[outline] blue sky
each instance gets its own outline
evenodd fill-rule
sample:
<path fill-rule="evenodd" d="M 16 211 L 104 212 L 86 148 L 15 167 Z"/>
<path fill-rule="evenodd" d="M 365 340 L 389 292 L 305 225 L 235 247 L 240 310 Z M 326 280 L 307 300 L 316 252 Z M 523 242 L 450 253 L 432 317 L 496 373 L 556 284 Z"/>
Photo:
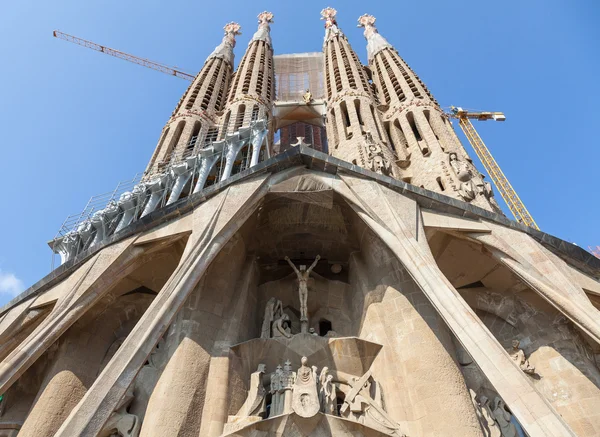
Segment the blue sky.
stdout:
<path fill-rule="evenodd" d="M 256 15 L 266 9 L 275 13 L 272 33 L 276 54 L 320 51 L 324 30 L 318 14 L 326 5 L 338 8 L 338 22 L 362 60 L 366 61 L 365 42 L 355 20 L 364 13 L 376 15 L 378 28 L 427 84 L 441 105 L 506 112 L 506 123 L 477 123 L 478 130 L 542 230 L 584 247 L 600 245 L 598 180 L 600 155 L 598 138 L 600 46 L 600 5 L 593 1 L 542 0 L 494 2 L 477 0 L 431 1 L 265 1 L 231 0 L 226 2 L 137 0 L 33 1 L 4 2 L 0 19 L 0 95 L 1 159 L 4 184 L 0 229 L 0 305 L 50 272 L 51 253 L 46 242 L 52 238 L 66 216 L 80 211 L 91 196 L 110 191 L 120 182 L 143 170 L 155 146 L 161 129 L 187 86 L 188 82 L 52 38 L 54 28 L 195 74 L 221 38 L 223 25 L 229 21 L 240 22 L 243 34 L 239 37 L 235 55 L 238 62 L 256 26 Z"/>

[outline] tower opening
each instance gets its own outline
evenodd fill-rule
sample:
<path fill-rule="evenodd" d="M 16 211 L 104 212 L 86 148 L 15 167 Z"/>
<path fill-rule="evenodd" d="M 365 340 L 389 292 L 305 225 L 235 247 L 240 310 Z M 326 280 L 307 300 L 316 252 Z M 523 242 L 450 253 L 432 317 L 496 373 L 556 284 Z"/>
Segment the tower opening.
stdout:
<path fill-rule="evenodd" d="M 332 325 L 332 324 L 329 320 L 325 319 L 321 319 L 319 322 L 319 335 L 321 336 L 325 336 L 328 332 L 333 330 Z"/>

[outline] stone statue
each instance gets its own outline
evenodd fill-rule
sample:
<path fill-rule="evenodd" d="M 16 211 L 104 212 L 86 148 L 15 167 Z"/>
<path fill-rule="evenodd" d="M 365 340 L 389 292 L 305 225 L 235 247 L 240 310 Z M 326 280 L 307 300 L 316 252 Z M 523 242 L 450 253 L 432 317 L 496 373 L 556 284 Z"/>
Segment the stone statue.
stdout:
<path fill-rule="evenodd" d="M 497 396 L 494 401 L 494 406 L 493 413 L 494 417 L 500 428 L 502 437 L 518 437 L 517 429 L 515 425 L 511 419 L 512 415 L 506 408 L 504 401 Z"/>
<path fill-rule="evenodd" d="M 306 89 L 306 91 L 303 96 L 303 99 L 304 103 L 309 104 L 311 103 L 313 99 L 312 94 L 309 89 Z"/>
<path fill-rule="evenodd" d="M 481 425 L 483 433 L 485 437 L 501 437 L 501 432 L 499 427 L 495 420 L 489 404 L 489 399 L 485 396 L 480 396 L 478 401 L 474 396 L 475 394 L 474 390 L 470 390 L 474 404 L 476 408 L 477 415 Z"/>
<path fill-rule="evenodd" d="M 134 400 L 133 387 L 133 383 L 128 389 L 122 399 L 117 408 L 108 419 L 99 435 L 101 437 L 138 437 L 141 427 L 141 422 L 137 415 L 128 413 L 127 410 L 133 401 Z"/>
<path fill-rule="evenodd" d="M 373 380 L 369 371 L 359 379 L 354 377 L 350 383 L 351 389 L 346 395 L 344 402 L 340 410 L 341 416 L 360 423 L 390 435 L 401 436 L 399 426 L 387 413 L 383 408 L 381 404 L 381 394 L 379 386 L 376 386 L 376 395 L 378 402 L 372 398 L 369 392 L 371 387 L 369 380 Z"/>
<path fill-rule="evenodd" d="M 319 375 L 319 401 L 321 409 L 320 411 L 326 414 L 330 414 L 331 415 L 335 414 L 336 400 L 336 395 L 335 388 L 333 382 L 333 376 L 328 373 L 328 367 L 323 367 Z"/>
<path fill-rule="evenodd" d="M 315 330 L 314 328 L 310 328 L 309 330 L 309 334 L 313 335 L 318 336 L 318 335 Z"/>
<path fill-rule="evenodd" d="M 298 279 L 299 285 L 299 290 L 300 310 L 301 314 L 300 321 L 308 321 L 307 312 L 307 300 L 308 290 L 307 283 L 310 274 L 313 269 L 317 264 L 320 259 L 320 255 L 317 255 L 315 260 L 307 270 L 305 265 L 299 265 L 299 271 L 286 255 L 285 259 L 292 268 L 296 274 Z"/>
<path fill-rule="evenodd" d="M 449 163 L 451 167 L 456 175 L 459 181 L 464 182 L 470 181 L 472 179 L 473 175 L 466 162 L 459 161 L 457 153 L 451 152 L 449 155 Z"/>
<path fill-rule="evenodd" d="M 337 405 L 337 399 L 335 385 L 333 382 L 333 375 L 327 375 L 324 391 L 325 395 L 324 404 L 324 414 L 336 415 L 337 413 L 336 409 Z"/>
<path fill-rule="evenodd" d="M 262 377 L 265 372 L 266 365 L 262 364 L 259 364 L 256 372 L 251 374 L 250 388 L 245 402 L 236 415 L 237 416 L 257 416 L 264 417 L 266 410 L 265 399 L 266 395 L 266 391 L 263 386 Z"/>
<path fill-rule="evenodd" d="M 273 338 L 281 337 L 290 338 L 292 337 L 290 325 L 291 323 L 288 314 L 283 313 L 281 317 L 274 321 L 272 325 L 273 333 Z"/>
<path fill-rule="evenodd" d="M 278 365 L 275 372 L 274 371 L 271 375 L 270 393 L 272 396 L 271 406 L 270 408 L 269 417 L 281 414 L 282 408 L 283 406 L 280 392 L 282 387 L 282 366 Z"/>
<path fill-rule="evenodd" d="M 269 299 L 266 305 L 265 310 L 261 332 L 261 338 L 267 339 L 271 337 L 271 327 L 274 320 L 281 318 L 283 314 L 282 303 L 281 301 L 273 297 Z"/>
<path fill-rule="evenodd" d="M 281 382 L 279 392 L 280 392 L 279 401 L 279 414 L 286 414 L 292 412 L 292 391 L 296 381 L 297 376 L 295 372 L 293 372 L 291 367 L 291 363 L 288 359 L 284 364 L 283 370 L 281 376 Z"/>
<path fill-rule="evenodd" d="M 466 201 L 469 202 L 475 199 L 476 195 L 475 189 L 471 180 L 466 182 L 462 182 L 459 189 L 458 190 L 459 195 Z"/>
<path fill-rule="evenodd" d="M 519 348 L 520 342 L 517 340 L 513 340 L 512 343 L 513 349 L 510 355 L 511 357 L 518 365 L 523 372 L 529 374 L 535 374 L 535 367 L 531 365 L 525 357 L 524 351 Z"/>
<path fill-rule="evenodd" d="M 301 360 L 302 366 L 297 370 L 296 380 L 293 389 L 292 407 L 295 413 L 302 417 L 308 418 L 313 416 L 319 412 L 320 408 L 319 399 L 317 391 L 317 382 L 314 375 L 315 371 L 311 368 L 307 366 L 307 358 L 303 356 Z"/>

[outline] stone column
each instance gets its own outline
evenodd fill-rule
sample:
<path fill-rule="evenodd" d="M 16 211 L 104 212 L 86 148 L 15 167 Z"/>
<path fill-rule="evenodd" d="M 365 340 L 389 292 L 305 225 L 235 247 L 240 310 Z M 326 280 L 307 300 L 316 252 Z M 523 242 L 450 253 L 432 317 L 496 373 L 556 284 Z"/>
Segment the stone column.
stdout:
<path fill-rule="evenodd" d="M 143 437 L 159 437 L 175 435 L 185 436 L 200 435 L 205 436 L 213 434 L 201 432 L 201 428 L 206 419 L 202 413 L 203 409 L 213 407 L 206 402 L 217 402 L 226 418 L 228 408 L 223 398 L 227 395 L 214 396 L 214 385 L 224 385 L 226 391 L 228 363 L 224 363 L 215 356 L 216 342 L 224 328 L 228 319 L 225 311 L 239 290 L 236 286 L 245 258 L 245 248 L 242 238 L 233 237 L 219 254 L 179 311 L 166 336 L 165 341 L 170 358 L 150 398 L 140 434 Z M 204 427 L 210 427 L 210 421 Z M 210 367 L 215 362 L 215 368 Z M 219 419 L 224 423 L 224 417 Z"/>
<path fill-rule="evenodd" d="M 258 270 L 254 257 L 248 257 L 245 262 L 243 270 L 240 275 L 240 279 L 233 288 L 236 292 L 235 299 L 231 300 L 229 306 L 224 313 L 223 322 L 221 326 L 214 346 L 213 355 L 211 359 L 206 392 L 206 401 L 202 413 L 202 422 L 199 437 L 216 437 L 221 435 L 224 425 L 227 421 L 231 400 L 229 395 L 231 382 L 230 371 L 229 348 L 235 344 L 248 340 L 255 337 L 252 333 L 254 326 L 256 310 L 256 287 L 258 279 Z"/>
<path fill-rule="evenodd" d="M 409 435 L 438 435 L 462 437 L 481 437 L 482 433 L 462 375 L 453 355 L 453 346 L 449 330 L 423 293 L 389 251 L 373 237 L 363 236 L 362 260 L 354 258 L 351 263 L 351 282 L 356 283 L 354 301 L 365 301 L 359 337 L 383 344 L 383 352 L 373 365 L 375 379 L 380 379 L 385 389 L 384 396 L 388 413 L 397 421 L 405 424 Z"/>

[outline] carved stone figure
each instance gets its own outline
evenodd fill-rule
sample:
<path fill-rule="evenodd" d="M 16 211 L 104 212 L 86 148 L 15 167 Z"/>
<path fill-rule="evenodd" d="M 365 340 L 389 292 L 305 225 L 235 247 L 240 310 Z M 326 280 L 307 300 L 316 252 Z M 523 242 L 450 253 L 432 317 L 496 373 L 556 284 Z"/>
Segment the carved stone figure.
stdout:
<path fill-rule="evenodd" d="M 271 417 L 281 414 L 283 408 L 281 395 L 282 385 L 282 366 L 278 365 L 275 372 L 272 373 L 271 376 L 270 393 L 272 397 L 271 406 L 269 414 L 270 418 Z"/>
<path fill-rule="evenodd" d="M 279 409 L 279 414 L 286 414 L 292 412 L 292 391 L 296 381 L 296 373 L 292 371 L 291 363 L 288 359 L 284 364 L 283 371 L 281 375 L 280 394 L 279 400 L 280 404 Z"/>
<path fill-rule="evenodd" d="M 265 311 L 263 321 L 261 332 L 261 338 L 267 339 L 271 337 L 271 327 L 274 320 L 281 318 L 283 314 L 282 303 L 281 301 L 275 298 L 270 298 L 265 307 Z"/>
<path fill-rule="evenodd" d="M 265 372 L 266 365 L 260 363 L 256 372 L 252 373 L 248 395 L 245 402 L 236 415 L 237 416 L 259 416 L 264 417 L 266 410 L 265 399 L 266 391 L 263 386 L 262 376 Z"/>
<path fill-rule="evenodd" d="M 516 425 L 511 421 L 512 415 L 506 408 L 504 401 L 497 396 L 494 401 L 494 406 L 493 413 L 494 417 L 500 428 L 503 437 L 517 437 L 518 435 Z"/>
<path fill-rule="evenodd" d="M 319 399 L 317 391 L 317 382 L 314 375 L 315 371 L 307 366 L 307 358 L 302 356 L 301 365 L 297 372 L 296 379 L 293 389 L 292 407 L 295 413 L 302 417 L 311 417 L 318 413 L 320 409 Z"/>
<path fill-rule="evenodd" d="M 468 165 L 464 162 L 459 160 L 456 152 L 450 152 L 449 155 L 449 163 L 460 182 L 466 182 L 472 179 L 473 175 Z"/>
<path fill-rule="evenodd" d="M 392 167 L 389 161 L 385 157 L 382 149 L 380 145 L 376 144 L 373 138 L 371 133 L 367 131 L 363 134 L 365 139 L 367 152 L 368 167 L 373 171 L 380 174 L 386 175 L 390 175 Z"/>
<path fill-rule="evenodd" d="M 475 189 L 473 185 L 472 181 L 469 181 L 461 183 L 460 187 L 458 191 L 459 195 L 466 201 L 469 202 L 476 198 L 476 194 Z"/>
<path fill-rule="evenodd" d="M 401 435 L 398 424 L 392 419 L 383 408 L 381 404 L 381 393 L 379 385 L 375 385 L 375 396 L 378 400 L 373 399 L 370 393 L 372 377 L 370 371 L 358 379 L 353 377 L 350 383 L 351 389 L 346 395 L 345 399 L 340 411 L 342 416 L 383 432 L 392 435 Z"/>
<path fill-rule="evenodd" d="M 273 322 L 272 326 L 273 334 L 273 338 L 282 337 L 291 338 L 292 336 L 290 327 L 291 323 L 288 314 L 284 313 L 278 319 Z"/>
<path fill-rule="evenodd" d="M 519 348 L 520 342 L 517 340 L 513 340 L 512 345 L 513 349 L 510 355 L 513 360 L 518 364 L 520 368 L 524 373 L 531 374 L 535 374 L 535 367 L 531 365 L 527 359 L 526 360 L 525 354 L 523 350 Z"/>
<path fill-rule="evenodd" d="M 333 382 L 333 376 L 328 373 L 328 367 L 323 367 L 319 375 L 319 395 L 320 411 L 326 414 L 335 414 L 336 398 L 335 388 Z"/>
<path fill-rule="evenodd" d="M 98 435 L 101 437 L 138 437 L 141 427 L 141 422 L 137 415 L 128 413 L 127 410 L 133 401 L 134 400 L 133 385 L 131 385 L 118 405 L 117 409 L 113 412 L 104 426 L 102 431 Z"/>
<path fill-rule="evenodd" d="M 308 290 L 307 283 L 310 274 L 313 269 L 317 264 L 320 259 L 320 255 L 317 255 L 315 260 L 307 270 L 305 265 L 300 265 L 298 270 L 296 267 L 286 255 L 285 259 L 292 268 L 296 274 L 298 279 L 299 285 L 299 297 L 300 303 L 301 321 L 308 321 L 307 312 L 307 300 Z"/>
<path fill-rule="evenodd" d="M 485 396 L 480 396 L 478 400 L 474 397 L 475 393 L 473 390 L 470 390 L 473 402 L 476 408 L 476 411 L 485 437 L 501 437 L 501 432 L 499 426 L 495 420 L 489 404 L 489 399 Z"/>

